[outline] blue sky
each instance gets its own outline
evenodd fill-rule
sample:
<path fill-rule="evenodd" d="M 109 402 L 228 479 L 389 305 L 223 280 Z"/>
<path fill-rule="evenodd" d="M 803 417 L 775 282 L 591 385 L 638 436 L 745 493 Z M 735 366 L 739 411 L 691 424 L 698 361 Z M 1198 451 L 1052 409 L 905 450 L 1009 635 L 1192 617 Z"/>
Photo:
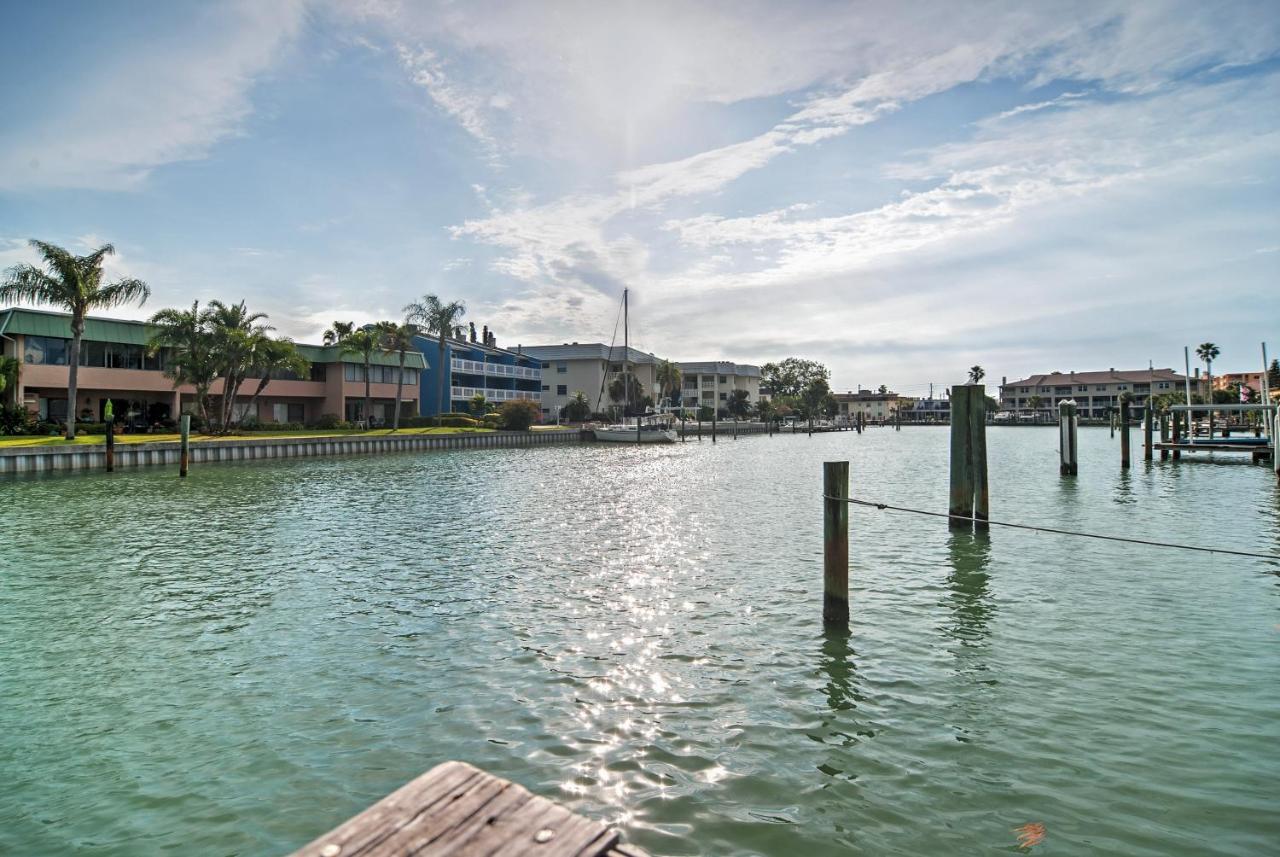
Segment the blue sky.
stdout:
<path fill-rule="evenodd" d="M 977 362 L 994 378 L 1042 371 L 1180 365 L 1183 344 L 1217 341 L 1222 369 L 1256 369 L 1261 339 L 1280 349 L 1280 8 L 1274 2 L 1014 3 L 342 3 L 3 3 L 0 18 L 10 38 L 0 64 L 0 266 L 30 260 L 30 236 L 80 248 L 111 240 L 119 250 L 113 270 L 147 279 L 154 293 L 143 313 L 199 298 L 246 299 L 286 333 L 309 341 L 332 320 L 395 318 L 406 302 L 426 292 L 466 300 L 472 320 L 495 328 L 503 345 L 610 339 L 623 286 L 633 289 L 633 341 L 665 357 L 758 362 L 799 354 L 828 362 L 837 388 L 886 384 L 909 394 L 958 380 Z"/>

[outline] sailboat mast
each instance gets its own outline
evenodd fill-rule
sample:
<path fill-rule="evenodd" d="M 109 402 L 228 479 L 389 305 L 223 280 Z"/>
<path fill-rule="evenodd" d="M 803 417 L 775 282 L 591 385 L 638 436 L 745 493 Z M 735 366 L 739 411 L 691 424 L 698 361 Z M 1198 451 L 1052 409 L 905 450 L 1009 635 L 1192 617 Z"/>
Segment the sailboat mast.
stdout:
<path fill-rule="evenodd" d="M 626 409 L 629 407 L 630 399 L 629 356 L 629 304 L 628 300 L 629 290 L 624 288 L 624 360 L 623 364 L 624 378 L 624 418 Z"/>

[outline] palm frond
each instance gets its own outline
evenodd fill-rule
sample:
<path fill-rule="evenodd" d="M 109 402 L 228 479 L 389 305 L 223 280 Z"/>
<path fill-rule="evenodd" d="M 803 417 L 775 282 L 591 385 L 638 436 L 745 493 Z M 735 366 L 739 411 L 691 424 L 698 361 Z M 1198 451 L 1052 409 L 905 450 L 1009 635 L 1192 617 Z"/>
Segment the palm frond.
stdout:
<path fill-rule="evenodd" d="M 143 304 L 151 296 L 150 288 L 144 281 L 134 278 L 126 278 L 100 288 L 88 298 L 86 304 L 87 308 L 113 308 L 129 303 Z"/>
<path fill-rule="evenodd" d="M 21 264 L 10 268 L 6 273 L 7 280 L 0 284 L 0 302 L 23 302 L 58 305 L 70 309 L 74 296 L 66 287 L 64 282 L 50 276 L 40 269 L 28 264 Z"/>

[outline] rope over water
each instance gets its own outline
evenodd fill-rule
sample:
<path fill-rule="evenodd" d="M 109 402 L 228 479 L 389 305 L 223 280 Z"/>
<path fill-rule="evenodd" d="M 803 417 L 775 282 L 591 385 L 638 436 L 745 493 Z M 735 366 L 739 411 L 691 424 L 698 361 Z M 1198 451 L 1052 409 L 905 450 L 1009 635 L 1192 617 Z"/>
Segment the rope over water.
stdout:
<path fill-rule="evenodd" d="M 984 524 L 1061 535 L 1075 536 L 1103 540 L 1215 554 L 1220 554 L 1262 559 L 1280 562 L 1280 556 L 1220 548 L 1214 548 L 1125 537 L 1082 532 L 1062 529 L 982 519 L 975 519 Z M 841 501 L 854 505 L 885 510 L 911 513 L 967 521 L 976 520 L 967 516 L 916 509 L 865 500 L 824 495 L 824 499 Z"/>

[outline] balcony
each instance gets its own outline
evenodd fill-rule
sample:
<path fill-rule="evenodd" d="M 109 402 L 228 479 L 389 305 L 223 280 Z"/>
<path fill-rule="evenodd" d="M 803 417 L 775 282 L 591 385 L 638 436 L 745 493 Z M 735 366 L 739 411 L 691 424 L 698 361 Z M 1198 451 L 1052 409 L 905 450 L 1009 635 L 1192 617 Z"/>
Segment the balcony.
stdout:
<path fill-rule="evenodd" d="M 452 371 L 462 373 L 495 377 L 503 377 L 534 380 L 540 380 L 542 376 L 541 369 L 504 364 L 453 358 L 451 362 Z"/>
<path fill-rule="evenodd" d="M 540 393 L 535 391 L 507 390 L 488 388 L 481 388 L 454 386 L 450 388 L 452 399 L 470 399 L 478 394 L 482 394 L 488 402 L 502 402 L 523 399 L 534 401 L 540 401 Z"/>

